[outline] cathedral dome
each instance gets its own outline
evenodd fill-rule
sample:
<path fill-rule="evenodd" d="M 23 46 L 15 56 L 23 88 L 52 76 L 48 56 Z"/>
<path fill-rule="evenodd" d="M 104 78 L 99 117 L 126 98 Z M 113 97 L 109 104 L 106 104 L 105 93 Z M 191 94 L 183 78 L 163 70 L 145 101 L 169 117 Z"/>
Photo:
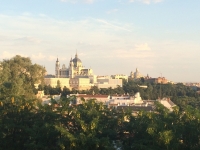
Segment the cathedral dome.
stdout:
<path fill-rule="evenodd" d="M 82 66 L 82 63 L 80 59 L 79 59 L 77 54 L 76 54 L 74 59 L 72 60 L 75 67 L 80 66 Z"/>
<path fill-rule="evenodd" d="M 134 72 L 134 79 L 137 79 L 143 77 L 143 75 L 139 72 L 137 68 L 136 67 L 136 72 Z"/>
<path fill-rule="evenodd" d="M 75 58 L 71 61 L 73 61 L 73 63 L 82 63 L 80 59 L 79 58 Z"/>

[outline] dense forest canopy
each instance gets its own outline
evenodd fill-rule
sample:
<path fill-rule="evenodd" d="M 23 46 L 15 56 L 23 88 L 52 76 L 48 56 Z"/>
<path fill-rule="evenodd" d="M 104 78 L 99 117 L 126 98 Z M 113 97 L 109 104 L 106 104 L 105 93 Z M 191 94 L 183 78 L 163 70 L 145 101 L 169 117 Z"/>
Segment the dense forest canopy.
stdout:
<path fill-rule="evenodd" d="M 142 81 L 134 82 L 135 81 L 125 82 L 123 87 L 118 87 L 115 89 L 100 89 L 93 87 L 89 90 L 84 91 L 70 90 L 66 88 L 62 89 L 59 86 L 55 88 L 41 84 L 38 89 L 44 89 L 47 94 L 53 94 L 50 92 L 55 92 L 63 94 L 59 102 L 52 99 L 51 105 L 41 105 L 40 101 L 34 97 L 35 89 L 34 84 L 39 81 L 43 80 L 45 69 L 41 66 L 36 64 L 32 64 L 30 59 L 20 56 L 16 56 L 9 60 L 4 60 L 1 62 L 0 79 L 0 145 L 1 149 L 49 149 L 58 150 L 63 149 L 76 150 L 83 149 L 87 150 L 100 149 L 98 150 L 106 149 L 110 150 L 119 149 L 126 150 L 131 149 L 140 150 L 181 149 L 179 150 L 188 149 L 200 150 L 200 123 L 199 96 L 191 89 L 181 84 L 174 85 L 170 84 L 165 85 L 141 83 L 149 85 L 146 90 L 137 86 Z M 66 95 L 79 92 L 91 94 L 94 90 L 96 94 L 121 94 L 128 93 L 132 95 L 137 92 L 140 92 L 144 99 L 155 99 L 160 96 L 160 90 L 163 97 L 170 97 L 178 106 L 174 108 L 174 112 L 170 112 L 160 104 L 156 104 L 156 108 L 155 112 L 150 112 L 140 111 L 137 116 L 133 116 L 129 109 L 120 111 L 108 108 L 101 103 L 97 103 L 95 99 L 87 100 L 82 99 L 82 105 L 70 105 L 70 102 L 74 100 L 73 96 L 66 99 Z"/>

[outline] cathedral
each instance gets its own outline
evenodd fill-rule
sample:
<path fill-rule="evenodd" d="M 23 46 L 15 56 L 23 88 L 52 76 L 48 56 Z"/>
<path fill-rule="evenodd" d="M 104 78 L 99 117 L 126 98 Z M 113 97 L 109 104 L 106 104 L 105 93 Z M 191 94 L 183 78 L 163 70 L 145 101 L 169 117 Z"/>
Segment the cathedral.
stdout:
<path fill-rule="evenodd" d="M 55 64 L 55 76 L 53 77 L 48 78 L 47 76 L 45 79 L 45 84 L 50 85 L 53 87 L 54 87 L 58 86 L 58 82 L 61 87 L 62 88 L 66 86 L 68 88 L 73 89 L 89 89 L 92 85 L 93 87 L 95 82 L 96 84 L 96 75 L 93 74 L 93 70 L 84 68 L 81 61 L 78 57 L 78 55 L 76 52 L 75 58 L 70 60 L 67 68 L 64 63 L 61 68 L 60 63 L 58 59 L 58 57 Z"/>
<path fill-rule="evenodd" d="M 60 64 L 58 58 L 57 59 L 55 66 L 55 77 L 58 78 L 66 78 L 85 77 L 93 76 L 93 70 L 91 69 L 85 69 L 83 66 L 81 61 L 78 57 L 77 53 L 76 52 L 75 58 L 70 60 L 69 65 L 67 68 L 64 63 L 62 66 L 62 68 L 60 68 Z"/>
<path fill-rule="evenodd" d="M 136 71 L 133 73 L 131 70 L 130 77 L 131 78 L 135 80 L 139 79 L 141 79 L 139 78 L 144 77 L 138 70 L 136 67 Z"/>
<path fill-rule="evenodd" d="M 70 89 L 74 89 L 83 90 L 89 89 L 93 86 L 97 86 L 99 88 L 108 88 L 110 87 L 115 88 L 119 86 L 123 87 L 122 86 L 122 79 L 116 79 L 108 78 L 110 79 L 104 78 L 97 78 L 97 76 L 93 74 L 93 70 L 91 69 L 87 69 L 82 65 L 82 61 L 79 58 L 77 53 L 75 54 L 75 58 L 71 59 L 73 58 L 70 59 L 68 67 L 66 67 L 64 63 L 61 68 L 60 63 L 58 59 L 58 57 L 55 64 L 55 76 L 46 76 L 45 79 L 45 84 L 54 87 L 60 86 L 62 88 L 66 87 Z"/>

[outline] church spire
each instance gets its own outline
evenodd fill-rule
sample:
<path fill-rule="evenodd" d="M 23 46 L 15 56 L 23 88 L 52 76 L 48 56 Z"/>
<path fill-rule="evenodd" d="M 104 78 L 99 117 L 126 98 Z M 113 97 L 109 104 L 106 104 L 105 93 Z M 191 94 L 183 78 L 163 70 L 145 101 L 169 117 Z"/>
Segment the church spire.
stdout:
<path fill-rule="evenodd" d="M 75 58 L 78 58 L 77 49 L 76 51 Z"/>

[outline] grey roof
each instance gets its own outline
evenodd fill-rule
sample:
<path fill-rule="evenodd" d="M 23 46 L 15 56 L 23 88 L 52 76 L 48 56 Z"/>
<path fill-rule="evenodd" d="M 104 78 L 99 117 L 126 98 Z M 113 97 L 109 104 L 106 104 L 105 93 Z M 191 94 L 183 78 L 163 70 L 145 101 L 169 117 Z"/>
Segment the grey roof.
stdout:
<path fill-rule="evenodd" d="M 73 63 L 81 62 L 81 60 L 80 59 L 76 57 L 76 58 L 73 59 Z"/>
<path fill-rule="evenodd" d="M 79 59 L 77 55 L 76 56 L 73 60 L 72 60 L 74 64 L 74 65 L 76 68 L 78 63 L 82 63 L 80 59 Z"/>

